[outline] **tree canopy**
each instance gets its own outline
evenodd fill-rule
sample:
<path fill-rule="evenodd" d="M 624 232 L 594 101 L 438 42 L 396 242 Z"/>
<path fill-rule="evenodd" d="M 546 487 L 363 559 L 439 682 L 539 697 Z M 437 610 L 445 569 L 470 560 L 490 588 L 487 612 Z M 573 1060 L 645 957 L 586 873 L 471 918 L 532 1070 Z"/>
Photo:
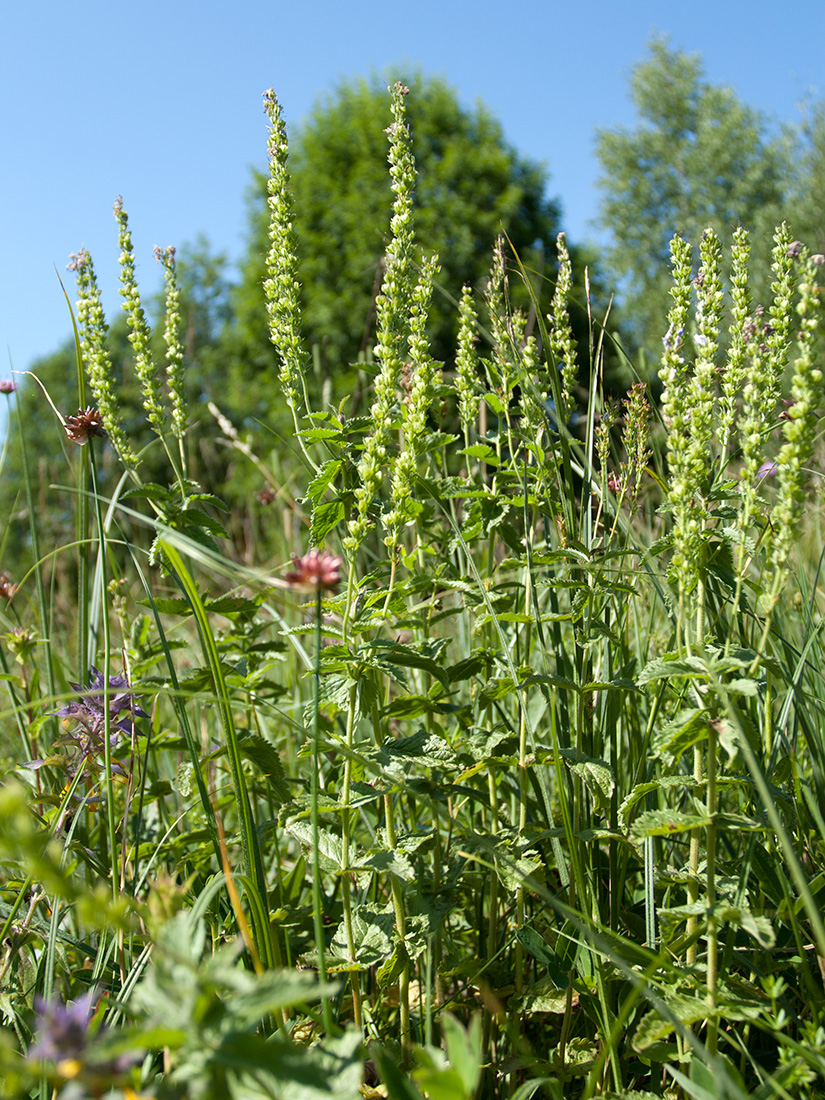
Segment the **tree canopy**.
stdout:
<path fill-rule="evenodd" d="M 710 225 L 726 244 L 739 223 L 752 232 L 755 269 L 770 250 L 772 230 L 785 213 L 784 203 L 790 176 L 788 146 L 781 136 L 771 136 L 765 116 L 742 103 L 731 89 L 707 82 L 699 56 L 671 50 L 663 38 L 651 43 L 650 55 L 633 69 L 630 92 L 640 120 L 633 129 L 598 130 L 597 152 L 601 165 L 601 225 L 610 231 L 613 241 L 605 262 L 625 288 L 625 313 L 631 338 L 639 345 L 658 350 L 669 301 L 669 243 L 676 232 L 695 243 Z"/>
<path fill-rule="evenodd" d="M 341 83 L 334 93 L 318 102 L 308 119 L 290 137 L 290 163 L 307 343 L 318 347 L 327 372 L 338 378 L 373 344 L 374 300 L 380 285 L 392 197 L 388 172 L 386 127 L 391 122 L 386 78 Z M 501 127 L 485 107 L 464 108 L 447 82 L 418 75 L 409 80 L 408 117 L 419 176 L 415 198 L 416 237 L 424 253 L 439 252 L 441 273 L 430 316 L 434 356 L 447 359 L 453 356 L 457 322 L 455 304 L 465 282 L 478 287 L 488 274 L 493 241 L 503 229 L 520 255 L 541 241 L 550 254 L 560 225 L 557 205 L 546 197 L 547 174 L 543 166 L 520 155 L 506 141 Z M 234 296 L 235 322 L 230 342 L 237 382 L 244 384 L 273 368 L 274 354 L 267 342 L 261 289 L 267 244 L 264 176 L 257 176 L 251 200 L 251 233 L 241 281 Z"/>

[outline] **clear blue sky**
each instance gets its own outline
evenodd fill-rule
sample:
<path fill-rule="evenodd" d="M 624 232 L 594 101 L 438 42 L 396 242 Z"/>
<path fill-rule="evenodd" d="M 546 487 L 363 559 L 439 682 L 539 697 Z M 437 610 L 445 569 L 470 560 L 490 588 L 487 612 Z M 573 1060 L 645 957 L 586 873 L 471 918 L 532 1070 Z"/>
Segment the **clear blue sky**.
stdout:
<path fill-rule="evenodd" d="M 564 226 L 573 241 L 595 236 L 590 221 L 598 214 L 594 130 L 634 122 L 627 94 L 629 73 L 655 32 L 668 34 L 673 47 L 702 55 L 710 81 L 732 85 L 744 101 L 778 120 L 798 121 L 801 101 L 825 96 L 825 0 L 753 0 L 747 3 L 730 0 L 627 0 L 610 3 L 599 0 L 520 0 L 509 5 L 489 0 L 419 0 L 405 4 L 379 0 L 271 0 L 255 3 L 248 0 L 147 0 L 128 6 L 87 0 L 75 5 L 43 0 L 37 4 L 6 4 L 3 17 L 0 80 L 2 115 L 2 170 L 0 174 L 0 234 L 6 259 L 0 270 L 0 341 L 5 354 L 0 377 L 8 377 L 9 354 L 16 370 L 56 348 L 71 329 L 54 268 L 58 268 L 73 300 L 71 277 L 64 269 L 69 254 L 85 246 L 95 258 L 108 316 L 117 314 L 117 240 L 111 202 L 121 193 L 130 216 L 141 283 L 147 293 L 161 284 L 152 255 L 152 245 L 181 244 L 204 231 L 215 248 L 240 256 L 245 228 L 244 196 L 252 165 L 264 166 L 266 128 L 260 93 L 273 85 L 290 124 L 300 123 L 316 99 L 339 80 L 405 62 L 447 79 L 467 106 L 481 98 L 502 122 L 507 139 L 523 153 L 548 164 L 551 194 L 561 199 Z"/>

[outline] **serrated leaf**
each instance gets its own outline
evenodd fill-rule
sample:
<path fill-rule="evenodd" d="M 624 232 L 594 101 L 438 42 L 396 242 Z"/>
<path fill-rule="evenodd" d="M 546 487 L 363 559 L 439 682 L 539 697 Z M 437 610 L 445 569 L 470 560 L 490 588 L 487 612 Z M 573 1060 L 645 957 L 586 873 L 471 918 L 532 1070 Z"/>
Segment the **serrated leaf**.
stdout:
<path fill-rule="evenodd" d="M 693 814 L 679 811 L 659 810 L 651 810 L 643 813 L 635 820 L 631 828 L 631 835 L 637 840 L 651 836 L 669 836 L 699 828 L 705 827 L 711 823 L 711 819 L 706 815 Z"/>
<path fill-rule="evenodd" d="M 559 965 L 556 953 L 550 945 L 533 929 L 529 927 L 525 927 L 517 931 L 517 938 L 529 953 L 547 968 L 548 976 L 557 990 L 564 991 L 570 984 L 569 978 Z"/>
<path fill-rule="evenodd" d="M 321 545 L 329 532 L 344 518 L 345 512 L 344 502 L 337 498 L 329 501 L 322 501 L 313 509 L 310 528 L 309 541 L 313 546 Z"/>
<path fill-rule="evenodd" d="M 549 1013 L 561 1015 L 566 1012 L 567 1008 L 568 995 L 566 991 L 559 988 L 551 977 L 545 977 L 534 983 L 526 990 L 521 1004 L 522 1010 L 528 1013 Z"/>
<path fill-rule="evenodd" d="M 153 606 L 160 612 L 166 614 L 192 614 L 192 610 L 191 606 L 187 600 L 183 598 L 154 598 L 153 602 L 147 599 L 139 601 L 143 606 Z"/>
<path fill-rule="evenodd" d="M 692 777 L 680 775 L 676 776 L 664 776 L 658 780 L 637 784 L 622 802 L 619 808 L 619 823 L 626 828 L 628 823 L 630 812 L 637 803 L 648 794 L 672 787 L 687 788 L 695 786 L 695 781 Z"/>
<path fill-rule="evenodd" d="M 669 653 L 653 660 L 644 668 L 639 677 L 638 684 L 643 685 L 663 679 L 669 679 L 676 676 L 682 676 L 694 678 L 707 676 L 708 672 L 706 664 L 697 656 L 686 657 L 682 654 L 676 653 Z"/>
<path fill-rule="evenodd" d="M 566 758 L 568 767 L 574 774 L 580 776 L 596 799 L 603 811 L 609 810 L 609 802 L 615 788 L 615 782 L 612 770 L 605 761 L 578 755 L 572 750 L 561 750 L 561 755 Z"/>
<path fill-rule="evenodd" d="M 359 859 L 355 869 L 362 870 L 370 869 L 381 875 L 392 875 L 406 881 L 412 881 L 415 877 L 415 870 L 410 862 L 403 853 L 395 850 L 385 850 L 374 853 L 367 858 Z"/>
<path fill-rule="evenodd" d="M 488 465 L 495 466 L 500 465 L 500 459 L 495 450 L 488 445 L 482 443 L 478 443 L 470 446 L 459 451 L 457 454 L 482 460 Z"/>
<path fill-rule="evenodd" d="M 644 1016 L 640 1022 L 632 1041 L 633 1048 L 637 1053 L 641 1053 L 656 1043 L 666 1038 L 673 1032 L 676 1025 L 671 1019 L 664 1018 L 654 1009 Z M 706 1001 L 697 997 L 672 993 L 665 998 L 666 1007 L 683 1027 L 688 1028 L 694 1024 L 705 1019 L 708 1015 L 708 1006 Z"/>
<path fill-rule="evenodd" d="M 318 502 L 337 475 L 343 465 L 342 459 L 330 459 L 323 463 L 315 477 L 310 481 L 306 491 L 306 498 L 314 503 Z"/>
<path fill-rule="evenodd" d="M 342 870 L 343 849 L 341 839 L 327 830 L 320 829 L 318 836 L 318 853 L 321 870 L 336 872 Z M 309 821 L 292 819 L 287 823 L 286 830 L 301 843 L 302 847 L 311 855 L 313 848 L 313 830 Z"/>
<path fill-rule="evenodd" d="M 226 529 L 220 521 L 204 512 L 197 510 L 188 510 L 183 513 L 175 526 L 182 528 L 184 532 L 193 537 L 197 537 L 197 532 L 204 530 L 211 534 L 223 537 L 227 537 Z"/>
<path fill-rule="evenodd" d="M 277 804 L 281 805 L 290 801 L 292 797 L 280 756 L 275 746 L 259 734 L 251 733 L 239 739 L 239 747 L 242 754 L 256 765 L 259 771 L 266 779 L 271 791 L 274 795 Z"/>
<path fill-rule="evenodd" d="M 376 978 L 380 987 L 385 989 L 396 981 L 409 961 L 409 957 L 402 943 L 396 943 L 390 956 L 376 971 Z"/>
<path fill-rule="evenodd" d="M 747 907 L 721 907 L 718 911 L 719 919 L 726 922 L 737 924 L 763 948 L 771 949 L 775 946 L 776 938 L 772 924 L 766 917 L 755 915 Z"/>
<path fill-rule="evenodd" d="M 246 613 L 253 613 L 258 610 L 259 605 L 257 601 L 242 597 L 232 596 L 228 596 L 219 597 L 214 600 L 204 602 L 205 610 L 221 614 L 232 614 L 241 612 Z"/>
<path fill-rule="evenodd" d="M 390 958 L 393 950 L 393 941 L 395 929 L 395 919 L 392 904 L 382 907 L 364 905 L 353 908 L 351 916 L 351 926 L 354 944 L 355 960 L 351 960 L 345 925 L 343 921 L 336 931 L 332 943 L 332 953 L 334 957 L 352 962 L 357 961 L 359 969 L 381 964 Z"/>
<path fill-rule="evenodd" d="M 311 428 L 300 430 L 297 434 L 305 440 L 309 442 L 314 442 L 324 440 L 337 440 L 344 441 L 344 436 L 340 430 L 328 428 Z"/>
<path fill-rule="evenodd" d="M 382 748 L 391 758 L 401 758 L 413 760 L 427 767 L 454 769 L 458 767 L 455 753 L 444 739 L 422 729 L 410 737 L 385 742 Z"/>
<path fill-rule="evenodd" d="M 654 755 L 663 758 L 668 765 L 677 762 L 688 748 L 706 739 L 708 734 L 708 714 L 700 708 L 686 708 L 680 712 L 659 731 L 655 733 L 652 739 L 651 746 Z"/>

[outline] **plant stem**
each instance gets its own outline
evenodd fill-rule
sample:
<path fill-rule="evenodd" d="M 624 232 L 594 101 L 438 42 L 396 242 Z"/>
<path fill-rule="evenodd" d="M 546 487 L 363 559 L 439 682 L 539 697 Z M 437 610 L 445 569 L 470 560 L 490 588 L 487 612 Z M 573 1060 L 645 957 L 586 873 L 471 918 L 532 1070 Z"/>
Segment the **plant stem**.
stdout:
<path fill-rule="evenodd" d="M 322 612 L 322 595 L 319 588 L 316 597 L 316 624 L 315 639 L 316 645 L 314 687 L 313 728 L 313 762 L 311 790 L 312 864 L 312 884 L 313 914 L 319 977 L 326 982 L 325 948 L 320 861 L 319 797 L 320 793 L 320 676 Z M 325 1031 L 329 1037 L 333 1032 L 332 1006 L 329 996 L 323 995 L 322 1000 L 322 1011 Z"/>

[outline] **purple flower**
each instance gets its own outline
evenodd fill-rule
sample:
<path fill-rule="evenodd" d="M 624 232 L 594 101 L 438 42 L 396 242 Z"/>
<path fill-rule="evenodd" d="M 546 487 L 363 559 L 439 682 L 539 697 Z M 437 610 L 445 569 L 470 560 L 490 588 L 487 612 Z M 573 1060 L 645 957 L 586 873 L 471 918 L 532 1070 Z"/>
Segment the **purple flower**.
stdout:
<path fill-rule="evenodd" d="M 45 1001 L 39 997 L 35 997 L 35 1007 L 38 1013 L 38 1021 L 35 1041 L 28 1053 L 29 1059 L 46 1059 L 57 1063 L 68 1060 L 83 1061 L 88 1043 L 88 1028 L 93 1015 L 96 992 L 93 988 L 77 1000 L 64 1004 L 57 1000 Z"/>
<path fill-rule="evenodd" d="M 94 1015 L 98 990 L 92 989 L 81 997 L 65 1004 L 56 998 L 48 1001 L 36 996 L 35 1002 L 38 1018 L 35 1039 L 28 1051 L 28 1060 L 44 1060 L 55 1063 L 58 1075 L 65 1079 L 76 1079 L 87 1088 L 77 1095 L 101 1095 L 112 1087 L 113 1080 L 127 1072 L 139 1056 L 131 1052 L 110 1055 L 106 1048 L 106 1039 L 115 1034 L 102 1027 L 96 1030 L 95 1036 L 90 1036 L 90 1024 Z"/>
<path fill-rule="evenodd" d="M 758 473 L 759 477 L 763 479 L 767 477 L 774 476 L 777 472 L 778 467 L 776 461 L 765 461 L 759 469 Z"/>
<path fill-rule="evenodd" d="M 106 709 L 104 703 L 104 675 L 92 665 L 88 688 L 72 682 L 71 686 L 81 696 L 52 713 L 74 724 L 65 735 L 57 739 L 56 744 L 71 744 L 78 748 L 81 763 L 102 749 L 106 725 Z M 149 716 L 137 704 L 134 696 L 129 690 L 129 683 L 125 677 L 118 675 L 109 677 L 109 691 L 108 706 L 110 737 L 110 746 L 114 749 L 122 733 L 131 736 L 135 718 Z M 113 762 L 113 770 L 120 773 L 122 769 Z M 68 771 L 72 775 L 76 769 L 69 765 Z"/>
<path fill-rule="evenodd" d="M 105 726 L 104 689 L 104 674 L 91 665 L 91 673 L 88 688 L 70 681 L 71 687 L 82 696 L 81 700 L 73 701 L 55 712 L 58 716 L 70 718 L 77 722 L 87 733 L 99 739 Z M 118 675 L 109 677 L 109 707 L 110 727 L 130 735 L 135 717 L 149 717 L 146 713 L 136 705 L 135 697 L 127 690 L 130 686 L 125 676 Z M 125 712 L 129 716 L 120 720 L 120 715 Z"/>

